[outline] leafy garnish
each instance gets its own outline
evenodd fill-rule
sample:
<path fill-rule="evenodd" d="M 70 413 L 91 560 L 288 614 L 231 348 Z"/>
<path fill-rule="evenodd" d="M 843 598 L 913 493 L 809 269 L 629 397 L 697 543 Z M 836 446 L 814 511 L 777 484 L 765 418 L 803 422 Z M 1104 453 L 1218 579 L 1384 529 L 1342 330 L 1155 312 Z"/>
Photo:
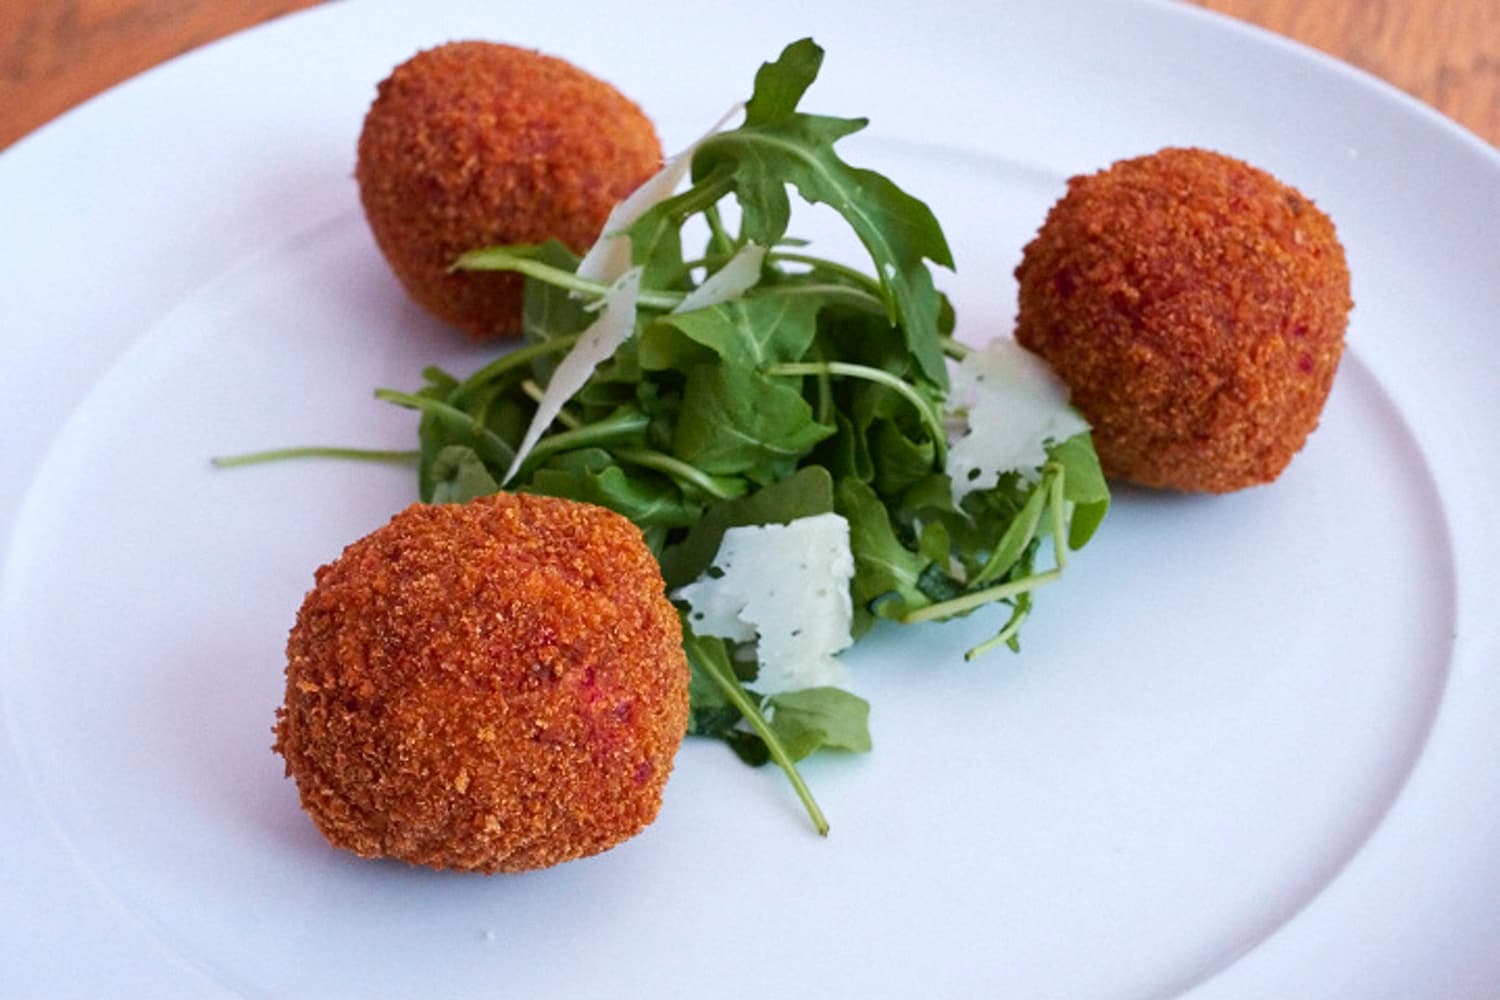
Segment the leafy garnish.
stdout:
<path fill-rule="evenodd" d="M 725 531 L 837 513 L 846 525 L 855 573 L 848 585 L 856 637 L 881 618 L 907 623 L 951 618 L 995 602 L 1010 608 L 999 632 L 969 655 L 1002 643 L 1015 648 L 1036 589 L 1060 577 L 1068 548 L 1085 543 L 1107 510 L 1108 497 L 1085 426 L 1061 401 L 1049 372 L 1009 344 L 964 363 L 960 385 L 971 398 L 949 401 L 947 356 L 969 353 L 950 339 L 953 311 L 936 287 L 929 265 L 953 266 L 947 242 L 929 207 L 879 174 L 844 163 L 834 143 L 866 126 L 865 120 L 809 115 L 798 107 L 821 67 L 823 51 L 805 38 L 759 69 L 739 128 L 708 133 L 667 169 L 681 173 L 690 156 L 691 185 L 635 199 L 606 236 L 615 270 L 579 269 L 556 251 L 493 247 L 467 254 L 458 267 L 517 271 L 527 277 L 527 335 L 534 349 L 593 331 L 578 302 L 598 302 L 627 260 L 640 283 L 633 335 L 608 357 L 585 356 L 594 373 L 556 414 L 512 486 L 607 505 L 641 524 L 673 593 L 723 599 L 711 576 Z M 688 649 L 694 661 L 693 732 L 726 740 L 747 761 L 776 760 L 800 784 L 792 763 L 819 746 L 867 749 L 865 712 L 836 687 L 756 693 L 754 668 L 737 674 L 724 638 L 690 634 Z M 522 405 L 551 383 L 558 356 L 546 351 L 524 366 L 497 365 L 450 389 L 448 401 L 473 413 L 473 426 L 458 429 L 447 411 L 424 412 L 425 434 L 452 433 L 473 451 L 422 478 L 424 483 L 485 486 L 468 456 L 487 462 L 483 432 L 496 404 Z M 808 255 L 788 235 L 792 191 L 841 215 L 870 255 L 868 271 Z M 685 223 L 700 218 L 710 235 L 700 257 L 684 252 Z M 731 646 L 754 635 L 731 617 L 721 631 Z M 968 417 L 955 465 L 946 426 Z M 1005 393 L 983 392 L 987 378 L 1027 404 L 1007 413 Z M 998 430 L 1013 444 L 984 448 Z M 805 650 L 805 669 L 826 652 Z M 560 366 L 578 372 L 576 350 Z"/>
<path fill-rule="evenodd" d="M 952 339 L 954 312 L 934 282 L 931 266 L 952 267 L 947 241 L 929 207 L 882 175 L 846 164 L 833 148 L 866 120 L 809 115 L 797 109 L 821 66 L 823 50 L 805 38 L 759 69 L 739 127 L 705 135 L 619 211 L 585 264 L 559 245 L 478 248 L 456 261 L 456 268 L 515 272 L 525 276 L 524 343 L 461 380 L 432 368 L 416 392 L 379 390 L 380 398 L 417 410 L 421 498 L 457 502 L 503 487 L 583 500 L 614 509 L 639 524 L 673 594 L 712 577 L 727 533 L 832 517 L 849 539 L 844 558 L 801 561 L 780 574 L 756 564 L 767 589 L 802 575 L 798 586 L 846 589 L 850 641 L 881 619 L 902 623 L 944 620 L 997 604 L 1005 611 L 999 630 L 969 656 L 1003 644 L 1014 649 L 1037 590 L 1061 577 L 1069 550 L 1085 545 L 1105 515 L 1110 499 L 1086 428 L 1057 397 L 1055 384 L 1027 384 L 1032 358 L 1005 371 L 1042 403 L 1008 411 L 1004 392 L 975 400 L 950 399 L 948 360 L 970 352 Z M 785 771 L 820 832 L 828 827 L 795 763 L 816 750 L 868 751 L 868 705 L 854 694 L 823 683 L 788 691 L 784 678 L 827 676 L 776 666 L 777 690 L 760 690 L 752 629 L 721 628 L 719 637 L 697 630 L 686 602 L 679 602 L 692 676 L 690 733 L 723 741 L 749 763 L 774 762 Z M 793 191 L 840 214 L 868 253 L 867 270 L 811 255 L 789 233 Z M 992 376 L 985 356 L 960 371 L 960 389 Z M 820 634 L 801 656 L 825 656 L 847 644 Z M 982 443 L 1001 428 L 1016 443 L 997 456 Z M 702 252 L 684 252 L 684 232 L 707 231 Z M 782 656 L 797 657 L 796 644 L 778 636 Z M 821 584 L 812 578 L 819 561 L 833 567 Z M 692 178 L 679 192 L 670 181 Z"/>

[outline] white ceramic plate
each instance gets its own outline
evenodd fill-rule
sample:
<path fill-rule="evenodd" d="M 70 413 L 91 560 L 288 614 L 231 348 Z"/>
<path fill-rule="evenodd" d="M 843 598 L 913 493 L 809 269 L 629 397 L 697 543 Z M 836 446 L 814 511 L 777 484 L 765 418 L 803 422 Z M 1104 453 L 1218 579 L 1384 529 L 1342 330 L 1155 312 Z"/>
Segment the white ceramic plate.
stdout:
<path fill-rule="evenodd" d="M 602 1 L 501 9 L 480 0 L 416 5 L 344 2 L 280 21 L 171 63 L 85 106 L 0 156 L 0 420 L 4 762 L 0 762 L 0 980 L 7 995 L 212 996 L 555 996 L 1470 997 L 1500 991 L 1500 681 L 1497 376 L 1500 162 L 1494 150 L 1371 79 L 1270 37 L 1181 6 L 1139 2 L 698 5 L 663 1 L 626 23 Z M 417 314 L 396 290 L 363 227 L 351 178 L 353 143 L 376 81 L 415 49 L 456 37 L 502 38 L 562 54 L 623 87 L 658 119 L 668 148 L 683 144 L 748 89 L 755 67 L 805 33 L 830 53 L 807 107 L 874 119 L 845 155 L 885 171 L 931 202 L 950 232 L 960 269 L 946 279 L 970 341 L 1008 331 L 1018 253 L 1069 175 L 1169 144 L 1202 144 L 1252 160 L 1300 187 L 1335 218 L 1348 251 L 1357 302 L 1347 356 L 1319 432 L 1278 484 L 1217 500 L 1123 494 L 1100 536 L 1041 601 L 1020 653 L 964 665 L 958 653 L 992 621 L 880 632 L 849 658 L 875 708 L 875 753 L 806 768 L 835 828 L 826 842 L 812 835 L 778 774 L 745 769 L 717 744 L 685 747 L 656 825 L 610 854 L 524 877 L 468 877 L 358 860 L 327 848 L 304 817 L 269 745 L 285 633 L 315 567 L 412 499 L 410 478 L 394 470 L 321 463 L 211 472 L 208 455 L 306 441 L 407 447 L 411 418 L 370 398 L 374 385 L 412 386 L 423 363 L 476 364 L 480 354 Z"/>

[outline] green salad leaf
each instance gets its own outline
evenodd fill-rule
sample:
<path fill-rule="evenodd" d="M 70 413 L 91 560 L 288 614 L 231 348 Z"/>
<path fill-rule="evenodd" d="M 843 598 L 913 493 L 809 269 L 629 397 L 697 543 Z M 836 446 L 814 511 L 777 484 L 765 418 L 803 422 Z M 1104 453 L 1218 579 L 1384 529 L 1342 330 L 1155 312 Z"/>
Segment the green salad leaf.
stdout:
<path fill-rule="evenodd" d="M 879 173 L 849 165 L 835 152 L 835 143 L 865 127 L 865 119 L 809 115 L 798 108 L 822 66 L 823 50 L 805 38 L 760 68 L 740 126 L 708 135 L 695 146 L 688 186 L 643 211 L 628 228 L 631 262 L 641 273 L 632 332 L 564 404 L 506 480 L 556 369 L 589 329 L 608 287 L 578 273 L 580 259 L 558 244 L 477 248 L 455 262 L 459 269 L 511 271 L 525 276 L 524 342 L 464 378 L 428 368 L 415 391 L 377 390 L 378 397 L 418 412 L 418 490 L 423 500 L 455 503 L 504 488 L 577 499 L 611 508 L 636 522 L 660 563 L 670 595 L 719 571 L 715 561 L 730 534 L 837 514 L 847 526 L 849 642 L 883 619 L 904 624 L 953 618 L 995 604 L 1004 612 L 1001 628 L 969 656 L 1003 644 L 1014 649 L 1037 590 L 1061 577 L 1069 551 L 1085 545 L 1107 513 L 1109 494 L 1087 431 L 1035 442 L 1036 464 L 997 468 L 982 489 L 949 476 L 950 426 L 965 422 L 969 410 L 950 397 L 949 362 L 963 366 L 971 350 L 951 338 L 955 312 L 935 284 L 932 268 L 954 266 L 942 229 L 928 206 Z M 834 683 L 772 691 L 738 623 L 724 634 L 710 634 L 707 618 L 678 598 L 692 678 L 690 734 L 723 741 L 749 763 L 774 762 L 784 770 L 820 832 L 828 826 L 795 763 L 819 750 L 862 752 L 871 749 L 868 703 Z M 869 254 L 863 268 L 814 256 L 789 234 L 794 191 L 803 201 L 831 206 Z M 684 249 L 692 232 L 707 233 L 701 248 Z"/>

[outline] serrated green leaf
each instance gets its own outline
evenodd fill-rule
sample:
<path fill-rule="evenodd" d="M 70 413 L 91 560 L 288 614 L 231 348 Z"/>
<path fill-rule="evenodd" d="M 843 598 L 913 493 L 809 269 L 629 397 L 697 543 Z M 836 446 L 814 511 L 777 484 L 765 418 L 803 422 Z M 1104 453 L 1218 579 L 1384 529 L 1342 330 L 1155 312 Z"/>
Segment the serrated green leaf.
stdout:
<path fill-rule="evenodd" d="M 1089 433 L 1082 433 L 1049 447 L 1049 458 L 1062 465 L 1064 472 L 1064 498 L 1074 505 L 1069 527 L 1068 546 L 1076 550 L 1085 546 L 1106 516 L 1110 505 L 1110 492 Z"/>
<path fill-rule="evenodd" d="M 712 307 L 660 316 L 642 334 L 640 351 L 642 366 L 659 370 L 693 363 L 703 356 L 672 344 L 677 335 L 705 348 L 727 364 L 753 370 L 778 362 L 798 360 L 805 354 L 817 334 L 816 318 L 823 301 L 811 296 L 791 294 L 770 294 L 731 300 Z"/>
<path fill-rule="evenodd" d="M 694 156 L 694 178 L 730 174 L 741 205 L 745 237 L 767 246 L 776 244 L 785 233 L 791 211 L 786 187 L 790 182 L 807 202 L 827 204 L 844 216 L 869 253 L 886 298 L 889 321 L 901 327 L 908 346 L 926 378 L 938 386 L 948 385 L 939 331 L 942 304 L 925 261 L 952 268 L 951 252 L 931 209 L 879 173 L 845 164 L 834 152 L 832 143 L 866 126 L 864 119 L 845 119 L 796 113 L 717 135 L 705 141 Z"/>
<path fill-rule="evenodd" d="M 747 125 L 778 121 L 793 113 L 805 92 L 818 75 L 824 52 L 811 38 L 803 38 L 786 46 L 776 61 L 763 64 L 756 73 L 752 97 L 746 102 L 745 119 Z"/>
<path fill-rule="evenodd" d="M 838 481 L 835 488 L 836 510 L 848 520 L 856 571 L 851 587 L 851 595 L 857 612 L 862 609 L 890 618 L 899 618 L 906 612 L 929 603 L 918 584 L 928 562 L 919 554 L 905 547 L 897 537 L 891 523 L 890 512 L 871 487 L 856 478 L 847 477 Z"/>
<path fill-rule="evenodd" d="M 866 700 L 841 689 L 832 687 L 819 687 L 777 694 L 768 699 L 771 709 L 769 721 L 794 759 L 801 759 L 815 751 L 826 748 L 854 752 L 868 752 L 872 746 L 868 725 L 870 705 Z"/>
<path fill-rule="evenodd" d="M 1051 460 L 1060 464 L 1065 471 L 1064 498 L 1076 503 L 1094 503 L 1110 499 L 1110 492 L 1089 433 L 1084 432 L 1048 447 L 1048 455 Z"/>
<path fill-rule="evenodd" d="M 802 457 L 834 430 L 814 422 L 812 410 L 799 391 L 782 380 L 772 380 L 753 371 L 718 364 L 697 366 L 689 371 L 677 425 L 674 455 L 711 475 L 743 475 L 757 483 L 767 483 L 790 474 Z"/>
<path fill-rule="evenodd" d="M 977 588 L 1001 580 L 1017 565 L 1037 534 L 1047 503 L 1050 481 L 1045 477 L 1033 485 L 1027 498 L 1020 510 L 1010 521 L 981 570 L 972 580 L 972 585 Z"/>
<path fill-rule="evenodd" d="M 522 487 L 527 492 L 576 500 L 608 508 L 621 514 L 640 526 L 684 527 L 695 524 L 701 514 L 701 505 L 685 499 L 680 490 L 663 477 L 648 473 L 637 475 L 628 473 L 604 449 L 586 448 L 554 456 L 534 471 Z"/>

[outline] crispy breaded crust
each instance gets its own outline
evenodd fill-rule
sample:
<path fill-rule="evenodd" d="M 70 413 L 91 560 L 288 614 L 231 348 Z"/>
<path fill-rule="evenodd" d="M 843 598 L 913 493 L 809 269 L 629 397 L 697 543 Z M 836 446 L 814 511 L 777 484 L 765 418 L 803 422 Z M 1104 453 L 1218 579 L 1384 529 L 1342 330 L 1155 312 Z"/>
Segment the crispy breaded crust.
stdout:
<path fill-rule="evenodd" d="M 465 251 L 503 243 L 540 243 L 554 237 L 580 254 L 596 239 L 611 208 L 659 168 L 663 157 L 655 129 L 638 107 L 611 86 L 564 61 L 529 50 L 488 42 L 453 42 L 415 55 L 384 80 L 366 117 L 359 142 L 356 174 L 365 213 L 379 247 L 411 298 L 439 317 L 479 338 L 519 335 L 522 280 L 511 273 L 449 273 L 450 264 Z"/>
<path fill-rule="evenodd" d="M 1069 180 L 1067 194 L 1053 207 L 1015 272 L 1020 284 L 1017 341 L 1044 357 L 1071 387 L 1071 400 L 1089 421 L 1106 473 L 1144 486 L 1222 493 L 1274 480 L 1316 427 L 1340 360 L 1351 299 L 1345 256 L 1330 219 L 1299 192 L 1240 160 L 1199 149 L 1168 149 Z"/>
<path fill-rule="evenodd" d="M 277 717 L 275 747 L 298 786 L 303 806 L 330 842 L 365 857 L 395 857 L 419 865 L 493 872 L 534 869 L 601 852 L 640 832 L 655 818 L 688 718 L 688 672 L 677 614 L 665 596 L 661 574 L 635 525 L 604 508 L 548 497 L 501 493 L 462 505 L 412 505 L 318 571 L 287 642 L 286 697 Z"/>

